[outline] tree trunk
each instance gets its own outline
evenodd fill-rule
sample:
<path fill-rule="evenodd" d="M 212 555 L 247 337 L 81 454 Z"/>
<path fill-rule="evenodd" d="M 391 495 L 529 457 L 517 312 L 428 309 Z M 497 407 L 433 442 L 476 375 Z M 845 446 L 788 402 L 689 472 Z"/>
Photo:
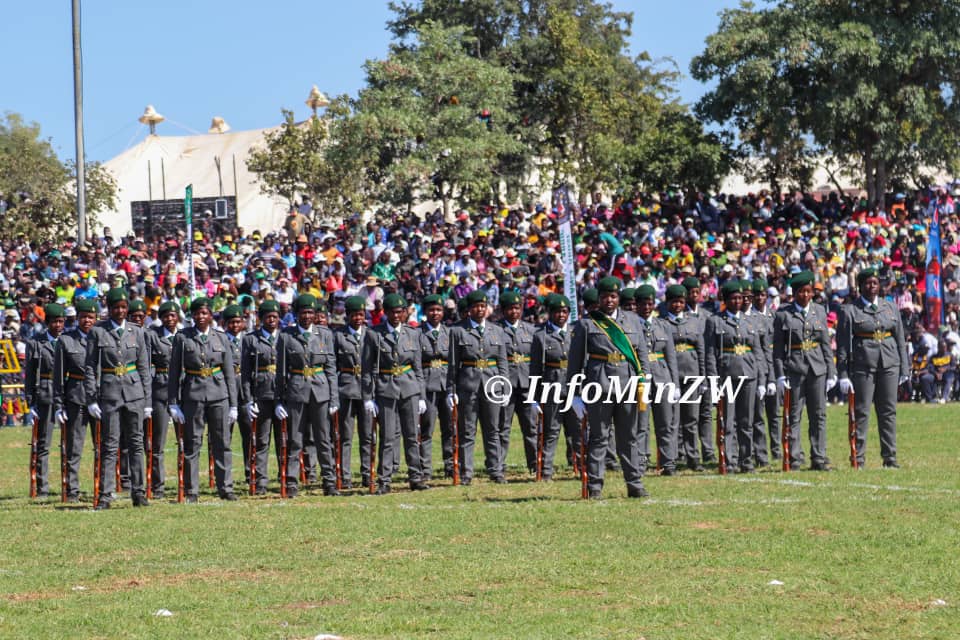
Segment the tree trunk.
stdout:
<path fill-rule="evenodd" d="M 871 201 L 871 207 L 874 202 L 879 202 L 882 206 L 884 203 L 884 197 L 887 187 L 887 164 L 885 159 L 881 158 L 876 160 L 876 170 L 875 191 L 873 199 Z"/>
<path fill-rule="evenodd" d="M 872 154 L 872 150 L 868 149 L 864 153 L 864 164 L 865 186 L 868 202 L 872 202 L 876 189 L 876 181 L 874 173 L 876 164 Z"/>

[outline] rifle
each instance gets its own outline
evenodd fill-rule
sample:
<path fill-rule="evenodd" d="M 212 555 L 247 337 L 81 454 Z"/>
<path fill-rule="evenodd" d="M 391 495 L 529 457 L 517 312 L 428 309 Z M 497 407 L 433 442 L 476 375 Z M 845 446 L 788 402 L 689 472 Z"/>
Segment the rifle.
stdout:
<path fill-rule="evenodd" d="M 289 460 L 288 462 L 287 438 L 288 436 L 287 429 L 287 419 L 281 419 L 281 459 L 280 492 L 281 498 L 287 498 L 287 491 L 286 484 Z"/>
<path fill-rule="evenodd" d="M 257 420 L 255 416 L 251 421 L 251 439 L 249 451 L 250 479 L 249 491 L 251 496 L 256 495 L 256 450 Z"/>
<path fill-rule="evenodd" d="M 300 469 L 299 478 L 301 485 L 306 485 L 307 480 L 307 476 L 305 466 L 305 458 L 303 449 L 300 450 L 299 457 L 299 465 Z"/>
<path fill-rule="evenodd" d="M 454 403 L 451 414 L 453 442 L 453 458 L 452 462 L 453 468 L 453 485 L 458 486 L 460 482 L 459 438 L 458 415 L 458 403 Z"/>
<path fill-rule="evenodd" d="M 118 446 L 117 453 L 117 461 L 115 469 L 115 487 L 118 494 L 121 490 L 121 458 L 122 448 Z"/>
<path fill-rule="evenodd" d="M 581 498 L 586 500 L 589 496 L 588 487 L 588 479 L 586 459 L 586 443 L 588 435 L 588 419 L 586 413 L 581 420 L 580 439 L 580 466 L 581 488 Z"/>
<path fill-rule="evenodd" d="M 370 478 L 369 490 L 370 494 L 374 494 L 376 491 L 376 442 L 378 426 L 378 421 L 376 416 L 372 416 L 371 421 L 371 445 L 370 468 L 369 480 Z"/>
<path fill-rule="evenodd" d="M 185 490 L 184 483 L 184 477 L 185 455 L 183 430 L 185 425 L 174 420 L 178 448 L 177 469 L 178 485 L 177 502 L 181 504 L 184 500 L 184 494 Z"/>
<path fill-rule="evenodd" d="M 212 489 L 215 485 L 215 468 L 212 447 L 211 433 L 208 430 L 208 436 L 207 440 L 208 448 L 208 486 Z"/>
<path fill-rule="evenodd" d="M 61 502 L 65 503 L 67 500 L 68 485 L 67 478 L 68 465 L 67 460 L 66 433 L 67 424 L 60 424 L 61 435 L 60 442 L 61 470 Z"/>
<path fill-rule="evenodd" d="M 30 487 L 29 492 L 30 498 L 37 498 L 37 477 L 39 437 L 39 418 L 35 418 L 33 422 L 31 446 L 31 453 L 29 473 L 30 473 Z"/>
<path fill-rule="evenodd" d="M 336 487 L 338 491 L 342 489 L 342 469 L 341 465 L 342 461 L 341 452 L 341 446 L 339 422 L 339 410 L 333 416 L 334 445 L 335 447 L 335 463 Z"/>
<path fill-rule="evenodd" d="M 153 451 L 152 443 L 153 429 L 152 415 L 146 419 L 146 456 L 147 460 L 146 473 L 146 497 L 152 500 L 152 473 Z"/>
<path fill-rule="evenodd" d="M 100 495 L 100 482 L 102 458 L 101 451 L 102 421 L 97 419 L 95 429 L 95 440 L 94 444 L 95 448 L 94 463 L 94 507 L 98 506 Z"/>
<path fill-rule="evenodd" d="M 718 470 L 720 475 L 726 475 L 727 471 L 725 444 L 725 418 L 726 400 L 723 396 L 719 396 L 717 406 L 716 429 L 716 440 L 718 451 Z"/>
<path fill-rule="evenodd" d="M 855 394 L 852 388 L 848 395 L 848 434 L 850 450 L 850 458 L 852 469 L 859 469 L 857 446 L 856 438 L 857 436 L 857 431 L 855 415 Z"/>
<path fill-rule="evenodd" d="M 782 471 L 787 472 L 791 470 L 790 438 L 791 432 L 791 423 L 790 416 L 792 400 L 790 388 L 784 388 L 783 411 L 781 434 L 781 445 L 783 458 Z M 788 345 L 785 357 L 788 358 L 792 352 L 792 331 L 787 326 L 788 338 Z"/>
<path fill-rule="evenodd" d="M 544 420 L 543 415 L 541 412 L 538 417 L 538 434 L 536 466 L 536 481 L 543 481 L 543 471 L 544 437 Z"/>

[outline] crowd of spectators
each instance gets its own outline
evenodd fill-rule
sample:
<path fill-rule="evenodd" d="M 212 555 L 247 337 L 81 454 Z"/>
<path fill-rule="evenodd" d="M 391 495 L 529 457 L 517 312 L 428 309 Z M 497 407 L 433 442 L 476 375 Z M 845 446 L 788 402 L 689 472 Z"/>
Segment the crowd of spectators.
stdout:
<path fill-rule="evenodd" d="M 315 221 L 308 200 L 292 207 L 283 229 L 234 229 L 222 234 L 204 229 L 194 232 L 192 256 L 187 255 L 185 230 L 170 235 L 115 237 L 108 228 L 82 245 L 74 241 L 31 243 L 21 236 L 0 241 L 0 302 L 4 307 L 3 337 L 12 340 L 22 359 L 25 341 L 42 329 L 44 303 L 57 301 L 68 307 L 67 330 L 72 323 L 74 301 L 83 297 L 102 301 L 107 289 L 120 283 L 129 287 L 132 297 L 145 300 L 152 322 L 164 300 L 188 301 L 191 257 L 199 292 L 213 299 L 215 312 L 235 302 L 247 309 L 250 326 L 255 322 L 255 307 L 266 298 L 280 302 L 284 324 L 295 322 L 290 304 L 301 291 L 316 295 L 324 307 L 323 321 L 332 326 L 344 323 L 344 299 L 355 294 L 366 298 L 370 324 L 383 321 L 382 299 L 387 293 L 400 292 L 411 305 L 409 323 L 421 321 L 420 299 L 433 292 L 443 297 L 448 321 L 458 319 L 457 301 L 476 289 L 484 289 L 494 307 L 504 290 L 522 293 L 526 320 L 541 319 L 544 295 L 564 291 L 557 211 L 548 203 L 530 203 L 522 207 L 491 206 L 456 212 L 447 220 L 439 210 L 421 219 L 413 214 L 380 213 L 365 222 L 359 214 L 330 225 Z M 650 283 L 662 297 L 666 287 L 692 274 L 701 281 L 704 303 L 710 308 L 725 280 L 763 278 L 769 282 L 769 305 L 774 309 L 792 300 L 788 276 L 806 268 L 817 274 L 816 292 L 834 326 L 839 306 L 856 294 L 856 274 L 867 266 L 880 269 L 882 293 L 899 307 L 908 334 L 915 375 L 912 396 L 930 402 L 958 398 L 956 364 L 960 355 L 960 182 L 943 187 L 895 194 L 873 203 L 835 193 L 822 197 L 809 194 L 686 195 L 678 193 L 642 194 L 607 205 L 598 199 L 571 211 L 578 295 L 608 273 L 620 277 L 628 288 Z M 944 320 L 936 336 L 925 331 L 924 303 L 928 225 L 937 210 L 942 226 Z M 8 423 L 16 419 L 16 405 L 3 404 Z"/>

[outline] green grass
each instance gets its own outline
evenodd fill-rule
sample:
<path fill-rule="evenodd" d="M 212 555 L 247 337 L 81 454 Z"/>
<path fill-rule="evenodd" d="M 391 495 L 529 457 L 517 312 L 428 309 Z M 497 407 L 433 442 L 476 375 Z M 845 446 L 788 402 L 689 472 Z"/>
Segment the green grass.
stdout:
<path fill-rule="evenodd" d="M 608 474 L 604 501 L 580 501 L 579 484 L 569 474 L 550 484 L 531 483 L 517 471 L 505 487 L 477 480 L 471 488 L 451 487 L 447 481 L 431 492 L 325 498 L 313 493 L 283 503 L 275 496 L 226 504 L 207 494 L 197 506 L 160 503 L 135 511 L 124 497 L 108 513 L 60 508 L 58 500 L 34 505 L 27 496 L 28 429 L 0 429 L 0 636 L 23 638 L 310 638 L 325 631 L 349 638 L 914 638 L 960 637 L 960 561 L 958 557 L 960 486 L 956 429 L 960 406 L 902 406 L 899 433 L 900 471 L 881 471 L 875 426 L 870 435 L 867 469 L 856 473 L 846 467 L 845 411 L 830 408 L 829 452 L 839 472 L 766 472 L 751 477 L 684 474 L 673 478 L 647 478 L 650 500 L 627 500 L 620 474 Z M 509 461 L 520 466 L 522 457 L 517 437 Z M 173 611 L 173 617 L 154 617 L 161 607 Z M 50 464 L 56 475 L 60 463 L 55 451 Z M 175 449 L 169 448 L 167 460 L 173 472 Z"/>

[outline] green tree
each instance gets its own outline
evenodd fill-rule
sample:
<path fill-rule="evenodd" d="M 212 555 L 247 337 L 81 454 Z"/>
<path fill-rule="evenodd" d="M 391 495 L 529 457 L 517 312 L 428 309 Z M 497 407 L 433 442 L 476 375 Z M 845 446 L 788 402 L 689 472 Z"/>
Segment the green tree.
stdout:
<path fill-rule="evenodd" d="M 699 114 L 720 123 L 734 125 L 747 152 L 765 157 L 776 166 L 804 170 L 811 152 L 832 154 L 842 162 L 859 164 L 869 199 L 879 199 L 891 183 L 917 177 L 922 167 L 946 168 L 958 161 L 957 140 L 960 129 L 960 40 L 960 8 L 956 3 L 937 0 L 877 0 L 870 2 L 826 2 L 822 0 L 790 0 L 759 10 L 749 1 L 722 13 L 719 30 L 707 38 L 705 50 L 691 62 L 691 72 L 697 80 L 717 82 L 696 107 Z"/>
<path fill-rule="evenodd" d="M 63 162 L 57 157 L 49 140 L 41 137 L 40 125 L 33 123 L 26 123 L 19 114 L 7 112 L 0 121 L 0 192 L 11 206 L 3 220 L 5 234 L 23 234 L 32 240 L 56 240 L 76 235 L 77 226 L 75 164 L 71 161 Z M 86 208 L 89 228 L 96 227 L 96 212 L 116 208 L 117 185 L 113 177 L 97 162 L 86 164 Z"/>

